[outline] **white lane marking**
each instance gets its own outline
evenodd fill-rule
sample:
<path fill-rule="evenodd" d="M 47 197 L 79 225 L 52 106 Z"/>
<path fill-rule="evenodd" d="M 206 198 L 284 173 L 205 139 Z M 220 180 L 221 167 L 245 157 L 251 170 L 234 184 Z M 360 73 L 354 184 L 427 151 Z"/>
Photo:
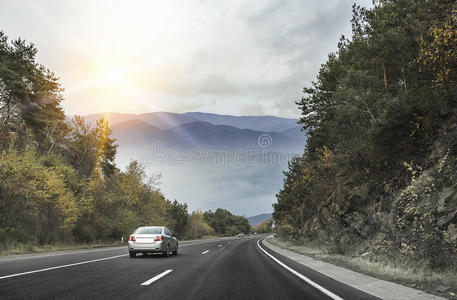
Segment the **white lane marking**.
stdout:
<path fill-rule="evenodd" d="M 174 270 L 167 270 L 163 272 L 146 281 L 141 284 L 142 285 L 149 285 L 153 282 L 163 277 L 173 271 Z"/>
<path fill-rule="evenodd" d="M 128 255 L 127 254 L 124 254 L 120 255 L 109 257 L 98 259 L 69 264 L 42 269 L 30 271 L 19 273 L 3 276 L 0 277 L 0 280 L 30 274 L 58 269 L 86 264 L 96 262 L 108 260 L 118 258 L 124 256 Z"/>
<path fill-rule="evenodd" d="M 219 247 L 218 248 L 222 247 L 224 245 L 221 244 L 217 246 Z"/>
<path fill-rule="evenodd" d="M 211 251 L 209 250 L 207 250 L 203 252 L 200 254 L 204 254 L 203 255 L 208 253 L 209 252 Z"/>
<path fill-rule="evenodd" d="M 260 243 L 260 238 L 257 242 L 258 248 L 262 251 L 277 263 L 310 285 L 314 287 L 331 298 L 335 300 L 343 300 L 342 298 L 314 282 L 300 273 L 289 267 L 280 261 L 261 247 L 259 241 Z"/>

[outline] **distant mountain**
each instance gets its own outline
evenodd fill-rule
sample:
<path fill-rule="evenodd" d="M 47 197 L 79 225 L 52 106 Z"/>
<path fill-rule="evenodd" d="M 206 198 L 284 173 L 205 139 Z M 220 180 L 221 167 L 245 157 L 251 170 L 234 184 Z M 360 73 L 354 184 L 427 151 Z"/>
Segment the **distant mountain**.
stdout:
<path fill-rule="evenodd" d="M 198 112 L 190 112 L 181 114 L 165 112 L 156 112 L 140 114 L 129 114 L 110 112 L 94 114 L 85 116 L 86 120 L 92 124 L 102 117 L 104 117 L 109 121 L 112 126 L 129 120 L 138 119 L 161 129 L 169 129 L 181 125 L 198 121 L 208 122 L 214 125 L 225 125 L 235 127 L 241 129 L 249 129 L 257 131 L 268 132 L 274 131 L 281 132 L 298 126 L 296 119 L 283 118 L 272 116 L 241 116 L 223 115 Z"/>
<path fill-rule="evenodd" d="M 273 131 L 279 132 L 293 127 L 297 126 L 297 119 L 293 119 L 277 117 L 273 116 L 244 116 L 222 115 L 209 113 L 195 112 L 188 112 L 183 114 L 184 115 L 192 117 L 192 118 L 211 123 L 215 125 L 227 125 L 235 127 L 242 129 L 249 129 L 266 132 Z"/>
<path fill-rule="evenodd" d="M 226 208 L 243 213 L 249 211 L 269 211 L 275 194 L 280 189 L 283 178 L 283 171 L 287 169 L 289 159 L 302 152 L 306 144 L 305 134 L 300 133 L 296 120 L 272 117 L 240 117 L 198 113 L 177 114 L 164 112 L 137 114 L 110 113 L 89 115 L 87 119 L 93 124 L 104 115 L 110 122 L 113 135 L 119 145 L 116 157 L 116 164 L 121 168 L 125 168 L 132 159 L 139 161 L 145 168 L 148 176 L 162 175 L 162 184 L 160 188 L 169 199 L 182 199 L 190 204 L 191 211 L 199 208 L 216 209 L 215 203 L 223 203 Z M 270 213 L 248 218 L 251 224 L 256 225 L 270 218 Z"/>
<path fill-rule="evenodd" d="M 199 121 L 199 120 L 183 114 L 172 113 L 166 112 L 155 112 L 151 113 L 140 114 L 137 119 L 141 120 L 149 124 L 157 127 L 163 129 L 167 129 L 175 127 L 180 125 L 189 123 Z"/>
<path fill-rule="evenodd" d="M 182 124 L 194 122 L 199 121 L 199 120 L 183 114 L 172 113 L 166 112 L 156 112 L 140 114 L 131 114 L 115 113 L 109 112 L 107 113 L 92 114 L 85 116 L 86 120 L 92 124 L 95 124 L 96 121 L 101 118 L 104 117 L 109 121 L 111 125 L 115 125 L 126 121 L 135 119 L 140 120 L 148 124 L 156 127 L 162 129 L 166 129 L 178 126 Z"/>
<path fill-rule="evenodd" d="M 258 225 L 272 218 L 272 214 L 270 213 L 263 213 L 265 214 L 261 214 L 253 216 L 247 218 L 249 222 L 253 227 Z"/>
<path fill-rule="evenodd" d="M 112 126 L 113 135 L 118 141 L 121 147 L 139 147 L 149 145 L 154 143 L 159 146 L 164 146 L 170 149 L 185 150 L 242 150 L 246 149 L 285 150 L 296 152 L 301 151 L 304 146 L 304 141 L 302 140 L 289 137 L 277 132 L 264 132 L 247 129 L 240 129 L 232 126 L 222 125 L 214 125 L 208 122 L 204 122 L 200 121 L 188 123 L 167 129 L 161 129 L 151 125 L 141 120 L 129 120 L 122 123 L 116 124 Z"/>
<path fill-rule="evenodd" d="M 103 117 L 108 120 L 111 125 L 112 125 L 134 119 L 138 119 L 136 114 L 127 114 L 111 112 L 105 112 L 107 113 L 102 113 L 86 115 L 84 116 L 85 120 L 91 124 L 95 124 L 97 120 L 101 119 Z"/>
<path fill-rule="evenodd" d="M 128 120 L 124 122 L 115 124 L 111 126 L 112 131 L 112 135 L 117 139 L 117 143 L 122 147 L 133 147 L 146 146 L 154 139 L 158 132 L 161 132 L 161 129 L 148 124 L 146 122 L 136 119 Z"/>

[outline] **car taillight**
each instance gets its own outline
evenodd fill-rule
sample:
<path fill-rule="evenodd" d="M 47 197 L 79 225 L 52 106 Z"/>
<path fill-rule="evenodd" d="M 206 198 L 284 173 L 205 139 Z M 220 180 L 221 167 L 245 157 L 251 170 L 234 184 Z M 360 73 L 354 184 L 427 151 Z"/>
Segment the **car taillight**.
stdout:
<path fill-rule="evenodd" d="M 132 236 L 129 236 L 128 241 L 136 241 L 134 236 L 130 235 Z"/>
<path fill-rule="evenodd" d="M 162 241 L 163 240 L 162 236 L 156 236 L 154 239 L 154 241 Z"/>

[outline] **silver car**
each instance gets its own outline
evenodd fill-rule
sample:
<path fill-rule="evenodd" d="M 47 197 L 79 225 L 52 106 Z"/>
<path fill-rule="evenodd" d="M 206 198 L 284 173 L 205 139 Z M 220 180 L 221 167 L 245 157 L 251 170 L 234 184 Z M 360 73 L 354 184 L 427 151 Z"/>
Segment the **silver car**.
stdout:
<path fill-rule="evenodd" d="M 170 230 L 166 227 L 160 226 L 149 226 L 145 227 L 140 227 L 135 230 L 133 234 L 129 236 L 128 243 L 128 249 L 130 257 L 135 258 L 137 253 L 143 253 L 143 255 L 147 255 L 147 253 L 161 253 L 165 256 L 168 256 L 171 251 L 174 255 L 178 255 L 178 240 L 176 239 L 176 235 L 172 234 Z"/>

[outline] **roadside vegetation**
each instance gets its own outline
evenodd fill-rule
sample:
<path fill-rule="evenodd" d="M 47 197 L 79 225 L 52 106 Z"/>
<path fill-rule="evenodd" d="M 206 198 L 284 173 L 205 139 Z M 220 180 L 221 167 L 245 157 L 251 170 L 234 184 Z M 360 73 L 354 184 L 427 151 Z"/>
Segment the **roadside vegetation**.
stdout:
<path fill-rule="evenodd" d="M 369 255 L 370 253 L 359 255 L 344 255 L 330 252 L 326 249 L 309 243 L 299 244 L 293 243 L 287 239 L 285 240 L 275 237 L 267 239 L 271 244 L 323 261 L 346 268 L 377 278 L 395 282 L 406 285 L 413 288 L 425 290 L 431 293 L 451 298 L 457 298 L 457 274 L 452 270 L 435 270 L 426 263 L 408 261 L 401 257 L 397 259 L 393 259 L 389 256 Z"/>
<path fill-rule="evenodd" d="M 251 231 L 260 234 L 271 233 L 272 231 L 272 222 L 274 222 L 270 219 L 261 223 L 256 226 L 252 227 Z"/>
<path fill-rule="evenodd" d="M 457 7 L 455 1 L 404 0 L 400 1 L 379 0 L 371 10 L 354 5 L 352 24 L 353 33 L 351 38 L 342 37 L 338 44 L 338 51 L 329 55 L 328 60 L 320 69 L 316 82 L 305 88 L 303 98 L 297 103 L 301 111 L 300 123 L 308 136 L 306 148 L 303 155 L 292 160 L 285 174 L 284 185 L 278 194 L 273 213 L 278 238 L 306 248 L 319 249 L 330 259 L 388 278 L 444 285 L 444 289 L 457 287 L 457 141 Z"/>
<path fill-rule="evenodd" d="M 138 226 L 158 224 L 169 226 L 181 239 L 198 238 L 214 235 L 233 235 L 239 232 L 247 232 L 251 229 L 245 217 L 235 216 L 225 210 L 219 209 L 214 212 L 196 212 L 189 214 L 186 204 L 166 199 L 158 187 L 158 178 L 147 176 L 144 169 L 138 161 L 131 161 L 123 172 L 115 163 L 117 144 L 112 137 L 108 122 L 102 118 L 95 124 L 89 124 L 79 115 L 68 121 L 60 105 L 63 99 L 61 86 L 56 75 L 35 61 L 37 48 L 21 39 L 10 41 L 4 33 L 0 31 L 0 253 L 38 252 L 47 250 L 72 248 L 89 245 L 110 245 L 126 238 Z"/>
<path fill-rule="evenodd" d="M 52 252 L 69 250 L 88 249 L 96 248 L 113 247 L 125 245 L 119 240 L 103 241 L 88 243 L 75 243 L 77 242 L 67 243 L 59 242 L 50 244 L 40 245 L 33 244 L 29 243 L 13 243 L 0 252 L 0 256 L 16 255 L 21 254 L 35 254 Z"/>

